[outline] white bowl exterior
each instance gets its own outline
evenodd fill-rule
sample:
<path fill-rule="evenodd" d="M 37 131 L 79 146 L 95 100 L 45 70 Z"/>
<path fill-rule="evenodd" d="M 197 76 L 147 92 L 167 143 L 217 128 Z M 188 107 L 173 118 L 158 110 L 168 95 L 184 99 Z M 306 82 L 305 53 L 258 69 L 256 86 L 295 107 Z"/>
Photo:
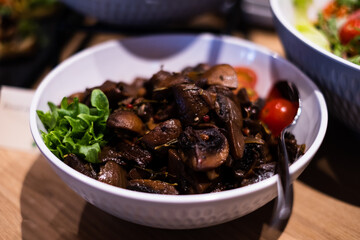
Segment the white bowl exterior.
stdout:
<path fill-rule="evenodd" d="M 202 13 L 219 10 L 223 4 L 222 0 L 159 0 L 77 0 L 61 0 L 61 1 L 75 10 L 85 15 L 94 17 L 104 22 L 119 25 L 129 26 L 148 25 L 153 25 L 157 24 L 164 25 L 173 22 L 185 21 Z"/>
<path fill-rule="evenodd" d="M 287 58 L 305 72 L 310 78 L 316 82 L 324 94 L 330 113 L 346 125 L 351 129 L 360 133 L 360 66 L 351 63 L 317 46 L 308 40 L 299 32 L 295 29 L 293 0 L 270 0 L 271 8 L 273 13 L 275 26 L 285 50 Z M 311 10 L 315 12 L 329 0 L 313 0 L 317 10 Z"/>
<path fill-rule="evenodd" d="M 86 50 L 72 57 L 61 64 L 46 77 L 36 91 L 30 111 L 30 128 L 36 143 L 59 176 L 75 191 L 92 204 L 117 217 L 136 223 L 159 228 L 184 229 L 204 227 L 214 225 L 232 220 L 249 213 L 262 206 L 274 198 L 277 194 L 276 189 L 277 177 L 273 177 L 252 185 L 237 189 L 216 193 L 181 196 L 168 196 L 136 192 L 111 186 L 87 177 L 71 168 L 55 157 L 47 148 L 43 142 L 39 133 L 44 128 L 36 115 L 36 109 L 48 111 L 47 101 L 60 102 L 61 98 L 74 92 L 98 85 L 108 79 L 116 81 L 131 81 L 138 76 L 149 77 L 161 68 L 168 71 L 180 71 L 183 67 L 205 62 L 213 64 L 218 63 L 227 63 L 237 66 L 249 66 L 257 72 L 259 78 L 257 86 L 257 90 L 261 96 L 265 96 L 269 90 L 274 79 L 287 79 L 296 83 L 299 89 L 303 104 L 303 111 L 293 132 L 299 143 L 305 143 L 307 147 L 307 152 L 290 167 L 290 173 L 293 180 L 297 178 L 306 167 L 321 144 L 324 137 L 327 125 L 327 109 L 323 96 L 311 80 L 290 63 L 265 49 L 245 41 L 230 37 L 217 37 L 205 34 L 196 36 L 192 35 L 161 35 L 115 41 L 111 41 Z"/>

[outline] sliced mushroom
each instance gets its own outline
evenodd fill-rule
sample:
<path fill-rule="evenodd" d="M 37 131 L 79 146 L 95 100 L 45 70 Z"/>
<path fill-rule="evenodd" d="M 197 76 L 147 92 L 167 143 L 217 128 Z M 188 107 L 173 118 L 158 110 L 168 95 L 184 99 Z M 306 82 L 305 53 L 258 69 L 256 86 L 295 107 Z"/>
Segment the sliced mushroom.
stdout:
<path fill-rule="evenodd" d="M 229 98 L 237 104 L 240 104 L 236 96 L 233 92 L 233 91 L 226 87 L 221 85 L 213 85 L 209 87 L 208 86 L 207 91 L 218 94 L 223 95 Z"/>
<path fill-rule="evenodd" d="M 219 117 L 225 124 L 228 136 L 229 144 L 232 157 L 236 160 L 241 159 L 243 155 L 245 146 L 244 139 L 242 132 L 242 114 L 240 110 L 236 104 L 229 98 L 223 95 L 218 94 L 216 112 Z"/>
<path fill-rule="evenodd" d="M 145 133 L 145 127 L 142 121 L 134 112 L 130 111 L 122 110 L 121 110 L 111 113 L 107 121 L 107 125 L 110 129 L 114 130 L 120 137 L 124 132 L 129 133 L 133 133 L 137 134 L 142 135 Z"/>
<path fill-rule="evenodd" d="M 204 116 L 208 113 L 210 109 L 208 105 L 201 95 L 204 90 L 198 87 L 193 84 L 181 84 L 173 87 L 173 91 L 180 119 L 185 126 L 192 125 L 196 125 L 202 118 Z"/>
<path fill-rule="evenodd" d="M 179 193 L 174 186 L 168 183 L 161 181 L 157 180 L 143 179 L 133 179 L 128 182 L 127 190 L 128 189 L 143 192 L 161 194 L 174 195 L 178 195 Z"/>
<path fill-rule="evenodd" d="M 152 160 L 152 156 L 150 152 L 146 150 L 135 144 L 126 142 L 121 140 L 115 147 L 110 147 L 108 146 L 103 148 L 98 159 L 102 162 L 110 161 L 114 161 L 121 165 L 137 165 L 141 167 L 146 167 Z"/>
<path fill-rule="evenodd" d="M 253 174 L 247 178 L 243 179 L 241 183 L 241 186 L 246 186 L 254 183 L 259 182 L 263 180 L 271 177 L 275 174 L 276 170 L 276 164 L 275 162 L 271 162 L 271 163 L 262 164 L 257 167 L 253 169 Z"/>
<path fill-rule="evenodd" d="M 154 90 L 158 90 L 166 88 L 169 88 L 175 85 L 184 83 L 188 83 L 190 82 L 189 79 L 186 78 L 186 76 L 178 73 L 170 73 L 162 70 L 157 73 L 153 75 L 153 76 L 150 80 L 153 85 Z"/>
<path fill-rule="evenodd" d="M 90 163 L 84 161 L 74 154 L 71 153 L 64 156 L 64 163 L 71 167 L 72 168 L 85 175 L 92 178 L 96 178 L 96 173 L 92 168 Z"/>
<path fill-rule="evenodd" d="M 180 147 L 182 151 L 183 156 L 184 159 L 191 168 L 196 171 L 208 171 L 216 168 L 223 164 L 226 160 L 228 156 L 229 152 L 229 145 L 226 137 L 222 134 L 218 128 L 211 128 L 196 130 L 190 127 L 187 127 L 184 132 L 180 135 L 179 140 Z"/>
<path fill-rule="evenodd" d="M 229 88 L 236 89 L 238 86 L 238 80 L 237 75 L 233 67 L 227 64 L 220 64 L 214 66 L 207 71 L 203 74 L 202 78 L 207 80 L 206 81 L 207 85 L 221 85 Z"/>
<path fill-rule="evenodd" d="M 141 142 L 143 142 L 148 148 L 152 149 L 156 149 L 156 147 L 166 144 L 177 139 L 182 131 L 181 122 L 177 119 L 171 119 L 161 123 L 152 130 L 146 134 L 141 138 Z"/>
<path fill-rule="evenodd" d="M 101 162 L 114 161 L 119 164 L 122 165 L 126 165 L 126 161 L 125 160 L 122 156 L 123 154 L 116 149 L 116 147 L 108 146 L 106 146 L 102 148 L 100 153 L 99 156 L 99 161 Z"/>
<path fill-rule="evenodd" d="M 130 169 L 128 173 L 129 179 L 147 179 L 151 177 L 151 173 L 150 172 L 145 170 L 145 169 L 137 167 L 133 167 L 135 168 Z"/>
<path fill-rule="evenodd" d="M 156 99 L 168 98 L 171 92 L 171 87 L 175 85 L 186 83 L 190 83 L 190 80 L 184 75 L 177 73 L 171 73 L 162 70 L 153 75 L 149 82 L 152 88 L 152 96 L 155 100 Z"/>
<path fill-rule="evenodd" d="M 210 69 L 211 67 L 211 66 L 205 63 L 201 63 L 199 64 L 194 67 L 187 67 L 182 70 L 181 73 L 185 75 L 198 74 L 198 73 L 201 74 Z"/>
<path fill-rule="evenodd" d="M 127 173 L 120 165 L 113 161 L 108 161 L 104 165 L 100 167 L 100 170 L 98 178 L 99 181 L 115 186 L 119 187 L 126 188 L 127 184 Z"/>
<path fill-rule="evenodd" d="M 168 151 L 168 165 L 167 167 L 169 175 L 173 180 L 177 182 L 179 191 L 182 193 L 189 193 L 193 192 L 190 185 L 193 181 L 192 182 L 192 177 L 188 172 L 185 164 L 182 160 L 177 150 L 175 149 L 171 149 L 171 147 Z"/>
<path fill-rule="evenodd" d="M 174 102 L 172 102 L 167 104 L 163 107 L 160 107 L 153 116 L 155 122 L 161 122 L 169 119 L 173 117 L 177 116 L 177 112 L 176 105 Z"/>

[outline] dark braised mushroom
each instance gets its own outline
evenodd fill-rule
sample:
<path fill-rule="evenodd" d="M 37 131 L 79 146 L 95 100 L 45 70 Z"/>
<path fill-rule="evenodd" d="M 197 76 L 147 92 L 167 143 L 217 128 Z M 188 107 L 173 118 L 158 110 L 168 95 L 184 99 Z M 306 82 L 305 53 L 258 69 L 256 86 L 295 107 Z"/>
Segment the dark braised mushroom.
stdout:
<path fill-rule="evenodd" d="M 102 162 L 110 161 L 114 161 L 121 165 L 128 165 L 126 164 L 134 165 L 134 164 L 142 167 L 146 167 L 152 160 L 152 156 L 150 152 L 146 150 L 135 144 L 126 142 L 125 141 L 121 141 L 114 147 L 107 146 L 103 148 L 98 159 Z"/>
<path fill-rule="evenodd" d="M 151 173 L 150 172 L 145 170 L 145 169 L 137 167 L 133 167 L 135 168 L 131 168 L 128 173 L 129 179 L 147 179 L 151 177 Z"/>
<path fill-rule="evenodd" d="M 169 149 L 168 152 L 168 164 L 167 168 L 168 170 L 169 176 L 173 178 L 173 181 L 178 183 L 178 188 L 181 193 L 188 193 L 193 192 L 190 185 L 193 182 L 192 177 L 188 172 L 185 164 L 182 160 L 180 156 L 178 151 L 175 149 Z"/>
<path fill-rule="evenodd" d="M 238 105 L 240 104 L 236 96 L 231 89 L 228 88 L 221 85 L 213 85 L 208 88 L 207 87 L 207 91 L 211 92 L 212 93 L 216 93 L 216 94 L 225 96 L 229 98 L 233 101 Z"/>
<path fill-rule="evenodd" d="M 143 142 L 148 148 L 152 149 L 156 149 L 156 147 L 166 144 L 177 139 L 182 131 L 181 122 L 177 119 L 171 119 L 161 123 L 152 130 L 146 134 L 141 138 L 141 142 Z"/>
<path fill-rule="evenodd" d="M 127 133 L 134 133 L 139 135 L 143 135 L 145 132 L 145 127 L 142 121 L 134 112 L 130 111 L 122 110 L 121 110 L 111 113 L 107 121 L 107 127 L 108 127 L 113 130 L 121 137 L 121 136 L 124 132 Z"/>
<path fill-rule="evenodd" d="M 238 80 L 237 75 L 233 67 L 227 64 L 219 64 L 221 65 L 216 65 L 211 68 L 202 75 L 202 78 L 207 80 L 206 81 L 207 85 L 221 85 L 232 89 L 236 89 L 238 86 Z"/>
<path fill-rule="evenodd" d="M 229 152 L 229 145 L 227 140 L 225 136 L 221 133 L 219 129 L 215 127 L 205 129 L 195 130 L 191 127 L 187 127 L 184 132 L 180 135 L 179 140 L 180 147 L 182 151 L 182 157 L 193 170 L 198 171 L 208 171 L 216 168 L 223 164 L 226 160 L 228 156 Z"/>
<path fill-rule="evenodd" d="M 219 117 L 225 124 L 228 136 L 231 154 L 233 158 L 237 160 L 242 158 L 244 150 L 245 145 L 244 141 L 244 137 L 242 133 L 242 114 L 239 108 L 232 100 L 225 96 L 218 94 L 216 112 Z"/>
<path fill-rule="evenodd" d="M 133 179 L 128 182 L 128 184 L 127 189 L 150 193 L 164 194 L 171 195 L 178 195 L 179 193 L 174 186 L 168 183 L 161 181 L 157 180 L 143 179 Z"/>
<path fill-rule="evenodd" d="M 177 106 L 179 117 L 182 122 L 185 126 L 192 125 L 196 125 L 200 120 L 204 116 L 209 112 L 210 108 L 206 102 L 203 98 L 201 94 L 204 90 L 198 87 L 193 84 L 181 84 L 173 86 L 173 91 L 175 99 Z"/>
<path fill-rule="evenodd" d="M 172 86 L 185 83 L 189 83 L 190 81 L 184 75 L 177 73 L 170 73 L 162 70 L 155 74 L 154 74 L 150 81 L 152 84 L 155 91 L 158 90 L 172 87 Z"/>
<path fill-rule="evenodd" d="M 211 67 L 210 65 L 203 63 L 201 63 L 199 64 L 194 67 L 188 67 L 184 68 L 181 72 L 183 75 L 187 75 L 187 76 L 195 74 L 202 74 L 206 71 L 210 69 Z"/>
<path fill-rule="evenodd" d="M 107 161 L 104 165 L 100 167 L 100 171 L 98 176 L 98 180 L 105 183 L 115 186 L 125 188 L 127 185 L 127 173 L 120 165 L 113 161 Z"/>
<path fill-rule="evenodd" d="M 177 105 L 173 102 L 171 103 L 169 103 L 162 107 L 159 107 L 159 108 L 155 113 L 153 116 L 155 122 L 161 122 L 169 119 L 173 117 L 177 116 L 176 111 L 177 111 L 176 106 Z"/>
<path fill-rule="evenodd" d="M 247 178 L 243 179 L 241 183 L 241 186 L 244 186 L 249 185 L 254 183 L 259 182 L 263 180 L 273 176 L 275 174 L 276 168 L 276 164 L 275 162 L 271 162 L 271 163 L 262 164 L 257 167 L 253 169 L 253 171 L 252 175 Z"/>
<path fill-rule="evenodd" d="M 86 162 L 78 157 L 77 155 L 71 153 L 64 156 L 64 163 L 66 164 L 77 171 L 87 176 L 92 178 L 96 178 L 96 173 L 93 168 L 92 168 L 90 163 Z"/>
<path fill-rule="evenodd" d="M 171 90 L 170 88 L 175 85 L 186 83 L 190 83 L 190 80 L 184 75 L 177 73 L 171 73 L 161 70 L 152 76 L 152 77 L 149 81 L 150 86 L 151 84 L 152 90 L 152 97 L 155 99 L 161 99 L 169 97 Z"/>

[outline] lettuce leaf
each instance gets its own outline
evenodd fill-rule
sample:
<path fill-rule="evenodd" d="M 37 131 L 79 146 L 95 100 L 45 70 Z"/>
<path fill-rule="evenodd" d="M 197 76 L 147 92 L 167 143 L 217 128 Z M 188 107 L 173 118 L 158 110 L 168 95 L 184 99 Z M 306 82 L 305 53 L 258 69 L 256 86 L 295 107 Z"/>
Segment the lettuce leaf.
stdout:
<path fill-rule="evenodd" d="M 316 28 L 312 22 L 308 19 L 307 10 L 308 12 L 308 7 L 312 4 L 312 0 L 294 0 L 293 3 L 294 3 L 295 11 L 295 26 L 298 31 L 306 38 L 315 44 L 324 49 L 328 51 L 330 51 L 330 43 L 324 34 Z"/>
<path fill-rule="evenodd" d="M 110 113 L 109 104 L 107 97 L 100 89 L 94 89 L 91 94 L 91 108 L 79 102 L 78 98 L 74 98 L 73 102 L 69 103 L 66 97 L 63 98 L 59 107 L 51 102 L 47 103 L 51 111 L 45 112 L 37 109 L 37 114 L 44 126 L 47 132 L 41 132 L 41 134 L 45 144 L 50 150 L 54 154 L 62 160 L 66 154 L 73 153 L 91 163 L 97 163 L 99 154 L 102 146 L 106 144 L 105 136 L 106 132 L 106 122 Z"/>

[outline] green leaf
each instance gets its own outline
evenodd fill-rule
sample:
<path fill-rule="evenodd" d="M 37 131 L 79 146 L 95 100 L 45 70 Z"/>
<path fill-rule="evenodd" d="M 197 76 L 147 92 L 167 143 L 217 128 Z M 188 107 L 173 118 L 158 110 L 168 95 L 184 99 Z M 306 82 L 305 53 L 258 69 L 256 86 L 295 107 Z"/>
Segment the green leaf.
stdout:
<path fill-rule="evenodd" d="M 100 150 L 100 145 L 97 143 L 95 143 L 92 145 L 85 146 L 85 145 L 80 146 L 79 151 L 79 153 L 84 155 L 86 160 L 89 162 L 94 163 L 98 163 L 98 155 L 101 149 Z"/>
<path fill-rule="evenodd" d="M 311 24 L 310 23 L 308 24 L 300 24 L 296 25 L 297 30 L 303 34 L 307 39 L 324 49 L 328 51 L 330 51 L 330 45 L 328 40 L 324 34 L 323 34 L 318 30 Z"/>
<path fill-rule="evenodd" d="M 69 103 L 68 99 L 64 97 L 61 102 L 59 107 L 50 102 L 48 104 L 50 109 L 51 110 L 45 113 L 37 109 L 37 113 L 47 132 L 41 132 L 42 137 L 46 145 L 58 158 L 63 159 L 64 155 L 71 153 L 73 153 L 86 160 L 93 163 L 97 162 L 101 148 L 106 142 L 105 138 L 106 134 L 106 122 L 110 112 L 108 100 L 105 94 L 101 90 L 95 89 L 91 95 L 91 101 L 92 107 L 90 108 L 84 104 L 80 103 L 78 99 L 74 97 L 73 102 Z"/>
<path fill-rule="evenodd" d="M 308 18 L 308 8 L 312 2 L 312 0 L 294 0 L 293 3 L 294 3 L 295 11 L 295 26 L 298 31 L 306 38 L 317 45 L 326 50 L 329 51 L 331 50 L 329 41 L 326 36 L 323 32 L 318 30 L 314 25 Z"/>
<path fill-rule="evenodd" d="M 95 122 L 99 120 L 100 119 L 102 119 L 98 116 L 96 116 L 88 114 L 79 114 L 78 117 L 80 119 L 87 123 L 88 127 L 92 122 Z"/>
<path fill-rule="evenodd" d="M 87 127 L 83 120 L 70 117 L 71 116 L 64 116 L 64 117 L 69 123 L 72 129 L 72 132 L 77 133 L 85 132 Z"/>
<path fill-rule="evenodd" d="M 108 100 L 106 96 L 101 90 L 97 89 L 96 89 L 92 91 L 91 98 L 91 102 L 92 106 L 96 107 L 99 110 L 105 110 L 109 109 L 109 104 Z"/>

